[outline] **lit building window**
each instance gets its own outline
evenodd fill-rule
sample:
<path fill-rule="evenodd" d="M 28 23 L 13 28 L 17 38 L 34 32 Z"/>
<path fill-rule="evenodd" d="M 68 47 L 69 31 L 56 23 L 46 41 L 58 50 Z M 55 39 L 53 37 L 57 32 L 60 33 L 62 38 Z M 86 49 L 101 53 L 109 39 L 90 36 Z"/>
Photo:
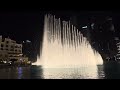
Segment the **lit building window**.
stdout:
<path fill-rule="evenodd" d="M 5 46 L 8 47 L 8 45 Z"/>
<path fill-rule="evenodd" d="M 31 43 L 31 41 L 30 40 L 26 40 L 27 43 Z"/>
<path fill-rule="evenodd" d="M 8 56 L 11 57 L 12 57 L 12 55 Z"/>
<path fill-rule="evenodd" d="M 7 45 L 9 42 L 10 41 L 6 41 Z"/>
<path fill-rule="evenodd" d="M 81 27 L 83 28 L 87 28 L 87 26 L 83 26 L 85 27 Z"/>
<path fill-rule="evenodd" d="M 21 52 L 21 50 L 18 51 Z"/>
<path fill-rule="evenodd" d="M 14 51 L 14 49 L 9 50 L 12 51 Z"/>
<path fill-rule="evenodd" d="M 92 23 L 91 26 L 92 29 L 94 29 L 94 23 Z"/>
<path fill-rule="evenodd" d="M 15 46 L 15 48 L 18 48 L 18 46 Z"/>
<path fill-rule="evenodd" d="M 13 48 L 13 46 L 10 47 Z"/>
<path fill-rule="evenodd" d="M 2 45 L 1 43 L 1 47 L 4 47 L 3 43 Z"/>

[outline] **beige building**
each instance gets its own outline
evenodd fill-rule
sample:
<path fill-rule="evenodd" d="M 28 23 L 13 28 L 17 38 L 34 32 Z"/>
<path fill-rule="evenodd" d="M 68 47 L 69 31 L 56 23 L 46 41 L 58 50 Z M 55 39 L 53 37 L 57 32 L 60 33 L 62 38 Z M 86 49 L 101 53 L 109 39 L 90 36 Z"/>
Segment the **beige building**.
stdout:
<path fill-rule="evenodd" d="M 27 57 L 23 57 L 22 48 L 22 44 L 15 43 L 17 42 L 13 40 L 12 40 L 9 38 L 3 38 L 1 35 L 0 38 L 0 62 L 1 60 L 4 61 L 8 61 L 12 59 L 16 59 L 18 61 L 24 60 L 22 61 L 27 60 L 29 59 Z"/>

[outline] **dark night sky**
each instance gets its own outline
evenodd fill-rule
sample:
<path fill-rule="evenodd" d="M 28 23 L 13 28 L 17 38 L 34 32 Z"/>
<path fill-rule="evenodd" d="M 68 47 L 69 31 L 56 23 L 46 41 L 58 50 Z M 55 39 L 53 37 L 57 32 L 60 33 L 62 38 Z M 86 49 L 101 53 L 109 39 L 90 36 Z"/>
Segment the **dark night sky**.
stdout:
<path fill-rule="evenodd" d="M 19 11 L 15 11 L 9 12 L 11 11 L 7 12 L 8 11 L 4 12 L 1 12 L 0 15 L 0 34 L 3 34 L 5 36 L 9 36 L 14 39 L 18 39 L 19 41 L 28 39 L 33 40 L 34 40 L 33 38 L 39 33 L 37 32 L 44 30 L 42 29 L 43 23 L 43 15 L 44 15 L 43 11 L 39 11 L 38 13 L 38 11 L 34 12 L 30 11 L 23 11 L 25 12 Z M 80 25 L 82 26 L 86 24 L 88 20 L 89 17 L 94 16 L 96 17 L 97 16 L 99 20 L 103 19 L 104 17 L 109 15 L 112 16 L 113 16 L 113 20 L 114 20 L 116 24 L 118 22 L 120 18 L 119 16 L 120 14 L 118 13 L 104 12 L 106 11 L 102 12 L 103 11 L 99 12 L 100 11 L 94 12 L 89 12 L 91 11 L 87 12 L 84 11 L 80 12 L 75 12 L 61 11 L 57 12 L 59 11 L 55 11 L 51 13 L 55 13 L 59 17 L 61 17 L 66 20 L 69 20 L 69 16 L 74 15 L 76 15 L 80 17 L 79 20 Z M 117 16 L 117 20 L 116 18 L 115 16 Z M 41 31 L 40 35 L 42 33 Z"/>
<path fill-rule="evenodd" d="M 39 39 L 41 39 L 42 35 L 43 31 L 42 33 L 43 27 L 43 17 L 44 13 L 51 12 L 49 13 L 53 12 L 51 13 L 58 15 L 58 17 L 62 17 L 62 18 L 67 20 L 69 19 L 69 15 L 70 16 L 76 15 L 79 16 L 79 22 L 81 26 L 85 25 L 87 22 L 89 17 L 93 16 L 98 18 L 100 20 L 109 15 L 112 16 L 114 21 L 113 21 L 115 24 L 116 25 L 115 28 L 119 28 L 120 18 L 120 13 L 118 12 L 114 12 L 98 11 L 79 11 L 81 12 L 75 11 L 73 12 L 69 10 L 70 11 L 45 11 L 47 12 L 43 11 L 41 11 L 29 10 L 31 9 L 27 10 L 22 10 L 20 11 L 16 9 L 17 10 L 11 11 L 4 11 L 4 10 L 0 12 L 0 35 L 2 35 L 6 37 L 8 36 L 13 39 L 19 41 L 19 42 L 27 39 L 32 41 L 34 44 L 35 49 L 36 47 L 35 45 L 39 46 L 38 43 Z"/>
<path fill-rule="evenodd" d="M 41 30 L 41 20 L 40 13 L 36 13 L 24 12 L 13 12 L 9 13 L 11 12 L 7 13 L 7 12 L 5 13 L 0 13 L 0 32 L 4 34 L 2 35 L 8 36 L 8 34 L 11 38 L 15 39 L 22 40 L 28 39 L 33 40 L 33 37 L 37 34 L 35 33 L 39 30 Z"/>

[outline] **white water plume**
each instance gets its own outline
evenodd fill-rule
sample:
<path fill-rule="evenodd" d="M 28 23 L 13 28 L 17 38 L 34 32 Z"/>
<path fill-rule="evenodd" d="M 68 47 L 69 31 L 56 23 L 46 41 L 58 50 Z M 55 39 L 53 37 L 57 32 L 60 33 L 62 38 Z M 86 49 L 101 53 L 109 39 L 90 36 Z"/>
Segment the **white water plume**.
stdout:
<path fill-rule="evenodd" d="M 69 68 L 82 67 L 95 66 L 97 69 L 97 65 L 103 63 L 103 61 L 100 54 L 96 52 L 95 54 L 88 40 L 84 37 L 83 38 L 83 34 L 73 25 L 72 25 L 70 21 L 61 21 L 60 18 L 56 19 L 55 16 L 48 14 L 50 15 L 45 15 L 44 24 L 44 31 L 43 42 L 43 46 L 42 51 L 41 58 L 38 58 L 37 62 L 34 64 L 41 65 L 45 68 Z"/>

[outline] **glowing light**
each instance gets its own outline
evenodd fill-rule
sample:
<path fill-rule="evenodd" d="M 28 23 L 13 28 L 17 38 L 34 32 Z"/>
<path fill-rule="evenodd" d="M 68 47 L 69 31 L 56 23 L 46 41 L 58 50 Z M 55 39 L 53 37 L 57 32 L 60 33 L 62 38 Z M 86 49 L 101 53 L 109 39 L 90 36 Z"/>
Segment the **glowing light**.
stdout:
<path fill-rule="evenodd" d="M 7 63 L 7 61 L 2 61 L 5 63 Z"/>
<path fill-rule="evenodd" d="M 87 26 L 83 26 L 85 27 L 81 27 L 83 28 L 87 28 Z"/>
<path fill-rule="evenodd" d="M 31 41 L 30 40 L 26 40 L 26 42 L 30 43 Z"/>
<path fill-rule="evenodd" d="M 20 58 L 20 61 L 24 60 Z"/>
<path fill-rule="evenodd" d="M 92 23 L 91 26 L 92 29 L 94 29 L 94 23 Z"/>

